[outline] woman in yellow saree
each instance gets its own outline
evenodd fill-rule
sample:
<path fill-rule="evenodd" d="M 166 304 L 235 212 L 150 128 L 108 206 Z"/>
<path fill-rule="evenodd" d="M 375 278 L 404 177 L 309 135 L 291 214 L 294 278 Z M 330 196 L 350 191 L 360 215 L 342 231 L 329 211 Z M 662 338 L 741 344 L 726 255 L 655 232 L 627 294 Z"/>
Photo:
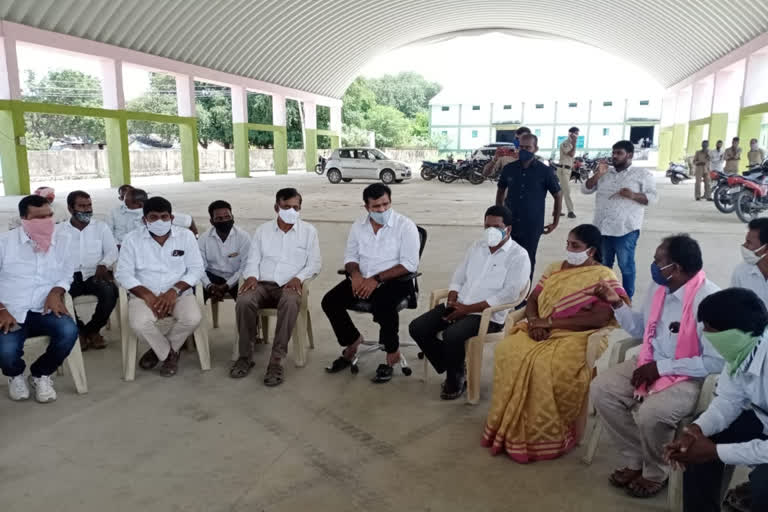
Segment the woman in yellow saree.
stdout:
<path fill-rule="evenodd" d="M 584 429 L 580 421 L 585 410 L 592 370 L 586 363 L 587 342 L 590 335 L 600 329 L 615 323 L 611 307 L 589 293 L 602 279 L 613 286 L 619 295 L 628 300 L 614 273 L 600 263 L 601 233 L 594 225 L 580 225 L 569 233 L 567 245 L 567 260 L 549 266 L 528 299 L 525 321 L 518 323 L 496 347 L 492 401 L 484 432 L 483 443 L 494 455 L 503 452 L 516 461 L 522 463 L 557 458 L 572 449 Z"/>

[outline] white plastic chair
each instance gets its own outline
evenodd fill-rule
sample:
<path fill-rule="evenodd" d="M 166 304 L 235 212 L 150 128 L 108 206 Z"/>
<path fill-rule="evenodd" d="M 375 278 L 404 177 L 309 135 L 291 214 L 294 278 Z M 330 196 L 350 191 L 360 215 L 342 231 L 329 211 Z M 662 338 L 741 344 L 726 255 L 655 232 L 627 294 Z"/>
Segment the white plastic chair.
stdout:
<path fill-rule="evenodd" d="M 124 380 L 132 382 L 135 378 L 135 371 L 138 340 L 136 335 L 132 330 L 128 321 L 128 302 L 127 291 L 119 286 L 119 305 L 121 326 L 125 326 L 121 330 L 122 357 Z M 201 313 L 201 321 L 193 335 L 202 370 L 211 370 L 210 350 L 208 332 L 208 314 L 204 304 L 202 284 L 198 283 L 195 288 L 195 297 Z"/>
<path fill-rule="evenodd" d="M 73 298 L 73 304 L 75 307 L 83 305 L 91 305 L 95 306 L 98 302 L 96 295 L 84 295 Z M 120 321 L 120 302 L 118 301 L 110 316 L 106 327 L 108 330 L 112 330 L 113 319 L 119 329 L 122 329 L 122 325 Z"/>
<path fill-rule="evenodd" d="M 69 355 L 66 359 L 67 364 L 78 394 L 84 394 L 88 392 L 87 382 L 87 378 L 84 366 L 84 362 L 79 341 L 77 339 Z M 26 343 L 43 343 L 48 344 L 51 339 L 47 336 L 38 336 L 26 338 Z M 71 296 L 67 293 L 64 297 L 67 310 L 74 315 L 74 306 Z M 59 367 L 57 371 L 57 375 L 63 375 L 63 368 Z"/>
<path fill-rule="evenodd" d="M 310 284 L 316 276 L 312 276 L 302 283 L 302 291 L 299 311 L 292 335 L 292 340 L 294 363 L 296 367 L 305 367 L 307 360 L 307 348 L 314 349 L 314 343 L 309 305 Z M 259 323 L 264 343 L 268 343 L 269 337 L 269 317 L 277 317 L 278 312 L 276 308 L 265 308 L 259 310 L 260 323 Z M 236 336 L 233 345 L 232 360 L 235 361 L 239 358 L 239 340 Z M 217 323 L 217 317 L 212 315 L 217 314 L 217 310 L 212 307 L 211 312 L 215 326 Z"/>

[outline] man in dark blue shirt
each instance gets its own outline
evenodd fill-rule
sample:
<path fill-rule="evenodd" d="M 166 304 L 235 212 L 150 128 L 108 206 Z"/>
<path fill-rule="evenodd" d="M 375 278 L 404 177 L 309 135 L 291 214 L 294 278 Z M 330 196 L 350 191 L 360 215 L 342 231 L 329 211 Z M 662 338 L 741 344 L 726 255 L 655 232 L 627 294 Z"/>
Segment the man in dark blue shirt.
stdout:
<path fill-rule="evenodd" d="M 538 141 L 535 135 L 528 133 L 520 137 L 519 159 L 505 166 L 499 180 L 496 201 L 497 205 L 505 205 L 513 213 L 512 239 L 528 251 L 531 263 L 531 276 L 534 269 L 537 248 L 541 235 L 551 233 L 558 226 L 562 205 L 562 194 L 558 179 L 551 168 L 535 158 L 535 153 L 538 149 Z M 552 223 L 545 226 L 545 209 L 547 192 L 553 196 L 555 203 Z"/>

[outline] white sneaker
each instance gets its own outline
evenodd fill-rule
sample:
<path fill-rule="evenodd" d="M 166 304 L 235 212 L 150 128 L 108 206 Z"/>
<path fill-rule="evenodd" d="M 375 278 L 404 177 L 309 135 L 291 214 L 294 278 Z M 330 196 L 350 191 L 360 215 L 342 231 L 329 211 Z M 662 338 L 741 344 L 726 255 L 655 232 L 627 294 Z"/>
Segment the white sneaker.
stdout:
<path fill-rule="evenodd" d="M 30 375 L 29 380 L 31 386 L 35 391 L 35 398 L 38 403 L 45 403 L 55 401 L 57 397 L 55 390 L 53 386 L 53 381 L 50 376 L 42 376 L 38 378 Z"/>
<path fill-rule="evenodd" d="M 8 390 L 10 398 L 15 401 L 27 400 L 30 396 L 30 392 L 23 374 L 17 376 L 8 378 Z"/>

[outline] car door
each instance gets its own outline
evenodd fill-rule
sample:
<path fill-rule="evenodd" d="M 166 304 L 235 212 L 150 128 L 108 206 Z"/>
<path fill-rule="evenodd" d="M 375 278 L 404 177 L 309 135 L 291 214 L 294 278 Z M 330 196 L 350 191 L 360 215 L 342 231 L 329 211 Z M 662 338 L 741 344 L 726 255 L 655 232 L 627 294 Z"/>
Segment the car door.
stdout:
<path fill-rule="evenodd" d="M 362 179 L 370 179 L 375 180 L 379 178 L 378 165 L 374 155 L 365 149 L 359 149 L 357 153 L 359 165 L 359 177 Z"/>
<path fill-rule="evenodd" d="M 338 149 L 339 160 L 339 170 L 341 171 L 343 178 L 349 178 L 353 176 L 355 171 L 354 166 L 354 153 L 352 150 L 344 149 Z"/>

